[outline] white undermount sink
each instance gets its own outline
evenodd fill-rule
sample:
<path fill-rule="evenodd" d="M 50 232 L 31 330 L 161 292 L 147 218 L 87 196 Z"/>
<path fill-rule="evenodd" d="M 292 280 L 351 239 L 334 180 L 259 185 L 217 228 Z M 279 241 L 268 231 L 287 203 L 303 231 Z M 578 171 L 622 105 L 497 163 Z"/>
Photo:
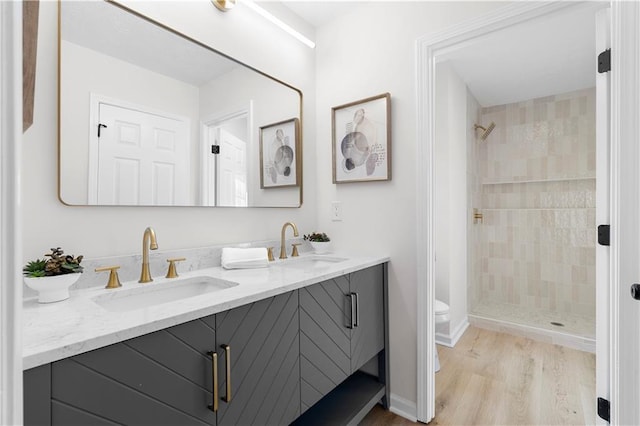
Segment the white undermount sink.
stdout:
<path fill-rule="evenodd" d="M 156 284 L 143 285 L 135 288 L 114 290 L 113 292 L 94 297 L 92 300 L 97 304 L 109 311 L 120 312 L 130 311 L 180 300 L 219 291 L 236 286 L 238 283 L 223 280 L 207 276 L 197 276 L 188 278 L 174 279 Z"/>
<path fill-rule="evenodd" d="M 284 268 L 303 269 L 307 270 L 324 268 L 346 261 L 347 258 L 327 256 L 325 255 L 314 255 L 297 258 L 291 258 L 275 265 Z"/>

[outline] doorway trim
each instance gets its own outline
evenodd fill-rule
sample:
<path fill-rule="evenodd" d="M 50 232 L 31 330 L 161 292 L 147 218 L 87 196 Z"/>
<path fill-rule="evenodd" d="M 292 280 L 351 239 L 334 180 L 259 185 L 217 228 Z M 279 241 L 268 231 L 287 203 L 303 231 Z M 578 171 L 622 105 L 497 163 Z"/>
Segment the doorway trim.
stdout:
<path fill-rule="evenodd" d="M 640 3 L 611 1 L 611 133 L 610 137 L 611 173 L 611 275 L 610 322 L 610 424 L 638 424 L 640 420 L 640 409 L 637 403 L 640 393 L 637 364 L 640 351 L 640 343 L 636 325 L 640 314 L 638 302 L 629 300 L 629 288 L 632 283 L 640 280 L 638 265 L 639 250 L 637 240 L 640 229 L 637 218 L 640 207 L 640 195 L 637 190 L 640 174 L 638 170 L 640 130 L 638 119 L 640 110 Z"/>
<path fill-rule="evenodd" d="M 210 150 L 211 141 L 209 137 L 208 129 L 212 127 L 216 127 L 221 125 L 225 122 L 233 119 L 246 118 L 247 122 L 247 146 L 253 146 L 254 135 L 252 131 L 253 125 L 253 100 L 249 100 L 245 105 L 239 106 L 214 113 L 201 120 L 200 125 L 200 151 L 201 157 L 200 166 L 201 170 L 200 177 L 200 203 L 204 206 L 218 206 L 218 190 L 216 186 L 211 192 L 210 184 L 214 177 L 217 183 L 218 173 L 218 159 L 214 157 L 213 166 L 211 161 Z M 209 194 L 214 193 L 213 200 Z M 247 163 L 248 168 L 251 170 L 251 166 Z"/>
<path fill-rule="evenodd" d="M 435 296 L 434 208 L 434 174 L 435 118 L 435 76 L 436 56 L 474 39 L 505 28 L 560 11 L 565 8 L 585 6 L 585 3 L 561 2 L 542 3 L 518 2 L 495 10 L 484 15 L 448 28 L 443 31 L 421 37 L 416 40 L 416 121 L 417 125 L 416 212 L 417 302 L 417 389 L 416 416 L 418 421 L 427 423 L 435 417 L 435 370 L 434 366 L 435 334 L 435 323 L 433 313 L 433 300 Z"/>
<path fill-rule="evenodd" d="M 20 197 L 20 178 L 23 134 L 22 111 L 22 2 L 0 2 L 0 190 L 0 282 L 0 424 L 21 424 L 23 420 L 22 341 L 22 275 L 21 271 L 22 253 L 22 227 Z"/>

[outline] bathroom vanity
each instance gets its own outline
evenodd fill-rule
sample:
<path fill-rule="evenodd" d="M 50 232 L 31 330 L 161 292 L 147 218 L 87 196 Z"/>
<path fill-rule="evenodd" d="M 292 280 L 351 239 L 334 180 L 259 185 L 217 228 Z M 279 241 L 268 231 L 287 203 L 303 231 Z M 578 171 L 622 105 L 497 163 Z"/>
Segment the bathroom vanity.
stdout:
<path fill-rule="evenodd" d="M 226 271 L 216 267 L 184 274 L 185 279 L 203 274 L 237 284 L 209 294 L 135 309 L 96 304 L 107 290 L 83 290 L 64 303 L 43 306 L 25 305 L 25 424 L 69 425 L 74 424 L 206 424 L 210 425 L 261 424 L 344 424 L 358 421 L 379 401 L 388 404 L 387 258 L 342 258 L 334 263 L 317 256 L 308 256 L 276 263 L 265 269 Z M 51 338 L 38 344 L 44 322 L 48 320 Z M 148 286 L 165 284 L 162 279 Z"/>

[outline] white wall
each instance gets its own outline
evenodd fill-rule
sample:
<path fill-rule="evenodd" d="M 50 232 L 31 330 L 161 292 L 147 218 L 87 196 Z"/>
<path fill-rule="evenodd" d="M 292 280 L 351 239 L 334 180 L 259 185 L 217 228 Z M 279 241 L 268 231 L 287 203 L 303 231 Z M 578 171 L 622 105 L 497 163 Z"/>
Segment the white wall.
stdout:
<path fill-rule="evenodd" d="M 220 12 L 209 2 L 201 1 L 167 2 L 142 2 L 130 1 L 129 6 L 242 61 L 301 89 L 304 94 L 304 142 L 306 146 L 304 162 L 304 187 L 308 196 L 300 209 L 266 209 L 175 207 L 67 207 L 57 199 L 57 60 L 57 3 L 41 1 L 34 124 L 25 134 L 22 146 L 24 151 L 22 184 L 24 260 L 39 257 L 51 247 L 60 246 L 72 253 L 83 254 L 89 258 L 139 253 L 144 227 L 153 226 L 157 233 L 160 250 L 205 246 L 215 244 L 277 238 L 283 223 L 290 220 L 296 222 L 301 232 L 310 232 L 316 226 L 315 191 L 315 165 L 311 129 L 315 129 L 315 60 L 313 51 L 241 5 L 226 15 Z"/>
<path fill-rule="evenodd" d="M 450 311 L 450 320 L 448 324 L 442 324 L 437 332 L 442 333 L 446 343 L 455 338 L 454 332 L 467 320 L 467 232 L 468 217 L 467 198 L 467 87 L 448 62 L 437 64 L 436 71 L 436 143 L 434 148 L 435 178 L 435 252 L 436 260 L 435 265 L 436 297 L 449 305 Z"/>
<path fill-rule="evenodd" d="M 374 2 L 359 6 L 347 15 L 340 17 L 317 30 L 317 107 L 316 152 L 318 189 L 317 198 L 319 230 L 329 233 L 338 247 L 358 251 L 387 251 L 392 259 L 389 272 L 390 286 L 391 392 L 410 407 L 416 400 L 416 263 L 424 261 L 415 257 L 416 198 L 416 145 L 415 88 L 415 39 L 482 14 L 506 3 L 494 2 Z M 393 178 L 391 182 L 331 184 L 331 107 L 389 91 L 392 101 L 392 124 Z M 330 221 L 330 205 L 332 200 L 342 201 L 343 222 Z"/>
<path fill-rule="evenodd" d="M 434 146 L 434 163 L 435 167 L 434 176 L 435 184 L 434 205 L 437 206 L 434 217 L 435 265 L 435 297 L 448 304 L 450 303 L 449 291 L 450 273 L 450 255 L 449 220 L 448 216 L 449 210 L 449 177 L 448 171 L 450 151 L 449 144 L 450 139 L 449 106 L 449 97 L 450 75 L 453 71 L 448 63 L 441 63 L 436 66 L 436 75 L 435 102 L 439 107 L 436 111 L 436 142 Z M 449 329 L 448 325 L 441 325 L 437 331 L 448 333 Z"/>

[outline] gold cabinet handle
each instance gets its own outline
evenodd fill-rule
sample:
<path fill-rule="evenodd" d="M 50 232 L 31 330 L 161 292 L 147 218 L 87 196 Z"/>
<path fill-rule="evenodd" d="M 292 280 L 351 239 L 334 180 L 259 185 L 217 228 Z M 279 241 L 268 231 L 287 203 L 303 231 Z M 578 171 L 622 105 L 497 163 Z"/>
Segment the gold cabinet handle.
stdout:
<path fill-rule="evenodd" d="M 218 355 L 215 351 L 211 351 L 206 353 L 212 357 L 212 379 L 213 399 L 213 404 L 207 407 L 212 411 L 217 413 L 219 405 L 218 398 Z"/>
<path fill-rule="evenodd" d="M 225 350 L 225 356 L 226 378 L 226 395 L 221 399 L 227 403 L 231 402 L 231 362 L 230 358 L 231 354 L 230 353 L 231 349 L 229 345 L 224 344 L 220 346 Z"/>
<path fill-rule="evenodd" d="M 167 259 L 168 264 L 169 262 L 169 267 L 167 273 L 165 277 L 168 278 L 174 278 L 178 277 L 178 276 L 175 264 L 177 262 L 184 261 L 187 259 L 183 257 L 181 258 L 175 258 Z"/>
<path fill-rule="evenodd" d="M 95 272 L 99 272 L 110 271 L 109 279 L 107 285 L 104 287 L 107 289 L 113 289 L 121 287 L 121 284 L 118 275 L 117 270 L 120 269 L 120 266 L 109 266 L 107 267 L 100 267 L 95 269 Z"/>

